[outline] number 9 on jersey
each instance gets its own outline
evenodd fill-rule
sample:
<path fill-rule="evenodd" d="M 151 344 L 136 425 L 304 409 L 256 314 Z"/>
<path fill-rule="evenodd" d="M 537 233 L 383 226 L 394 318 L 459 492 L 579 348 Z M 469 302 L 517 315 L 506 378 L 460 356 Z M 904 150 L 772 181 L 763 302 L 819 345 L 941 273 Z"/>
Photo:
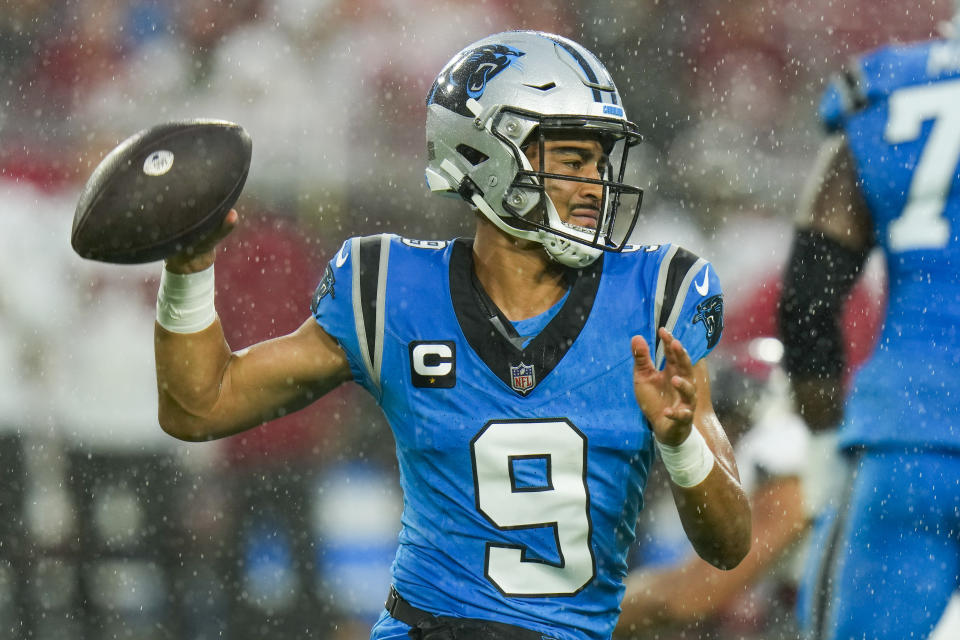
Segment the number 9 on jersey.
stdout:
<path fill-rule="evenodd" d="M 510 596 L 574 595 L 589 583 L 595 575 L 595 564 L 590 538 L 589 498 L 586 483 L 586 437 L 565 419 L 538 420 L 490 421 L 471 442 L 477 509 L 497 528 L 504 531 L 531 528 L 553 527 L 560 563 L 525 558 L 526 546 L 488 542 L 486 548 L 485 571 L 487 578 L 504 594 Z M 517 471 L 525 463 L 540 466 L 542 481 L 524 484 Z"/>

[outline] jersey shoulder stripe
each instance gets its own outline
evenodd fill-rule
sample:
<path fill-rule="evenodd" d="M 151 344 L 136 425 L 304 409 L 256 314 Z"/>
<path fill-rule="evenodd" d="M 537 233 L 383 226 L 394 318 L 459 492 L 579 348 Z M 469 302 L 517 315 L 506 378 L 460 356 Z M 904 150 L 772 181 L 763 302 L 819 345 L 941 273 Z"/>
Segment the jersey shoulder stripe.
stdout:
<path fill-rule="evenodd" d="M 846 119 L 851 115 L 865 108 L 868 104 L 866 82 L 859 58 L 851 58 L 841 71 L 833 76 L 821 100 L 819 108 L 819 115 L 825 129 L 831 133 L 841 129 Z"/>
<path fill-rule="evenodd" d="M 684 306 L 692 281 L 707 261 L 676 245 L 671 245 L 660 264 L 657 280 L 655 300 L 655 316 L 657 329 L 663 327 L 674 333 L 680 313 Z M 661 366 L 664 359 L 663 346 L 658 336 L 655 342 L 656 366 Z"/>
<path fill-rule="evenodd" d="M 380 375 L 382 363 L 387 275 L 390 247 L 390 237 L 387 233 L 371 236 L 351 238 L 352 298 L 357 336 L 364 365 L 372 383 L 379 391 L 380 387 Z"/>
<path fill-rule="evenodd" d="M 431 287 L 430 296 L 436 288 L 436 280 L 424 277 L 425 271 L 436 271 L 443 258 L 438 250 L 447 246 L 447 241 L 420 241 L 404 239 L 394 234 L 380 234 L 348 238 L 328 264 L 312 299 L 311 311 L 315 319 L 331 337 L 337 341 L 347 356 L 354 379 L 379 401 L 383 391 L 383 371 L 386 343 L 385 338 L 389 329 L 387 313 L 389 306 L 388 299 L 402 302 L 417 297 L 424 287 Z"/>

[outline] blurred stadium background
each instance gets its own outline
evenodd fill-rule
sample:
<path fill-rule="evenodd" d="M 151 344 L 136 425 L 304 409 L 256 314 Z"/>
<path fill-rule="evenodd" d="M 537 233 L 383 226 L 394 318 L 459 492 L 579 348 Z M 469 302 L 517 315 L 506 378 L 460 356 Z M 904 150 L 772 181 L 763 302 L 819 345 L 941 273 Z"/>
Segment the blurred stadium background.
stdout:
<path fill-rule="evenodd" d="M 792 214 L 822 135 L 816 124 L 816 102 L 826 79 L 848 55 L 884 42 L 929 37 L 953 9 L 949 0 L 883 4 L 869 0 L 704 0 L 548 0 L 534 4 L 512 0 L 8 0 L 0 3 L 0 498 L 0 635 L 4 638 L 139 639 L 362 638 L 383 604 L 401 504 L 387 428 L 369 398 L 349 384 L 305 411 L 221 442 L 185 445 L 165 436 L 156 422 L 152 345 L 154 306 L 160 266 L 114 267 L 83 261 L 70 251 L 68 236 L 77 194 L 93 167 L 121 139 L 160 120 L 200 116 L 232 119 L 247 128 L 255 142 L 251 175 L 238 205 L 243 225 L 225 244 L 218 269 L 218 307 L 233 348 L 290 331 L 303 320 L 324 263 L 348 235 L 393 231 L 414 238 L 441 238 L 470 233 L 472 219 L 460 204 L 430 197 L 423 184 L 423 97 L 443 63 L 462 47 L 492 31 L 531 27 L 568 35 L 596 51 L 614 73 L 630 116 L 647 136 L 633 170 L 646 187 L 640 242 L 677 242 L 714 261 L 725 283 L 729 326 L 718 357 L 733 362 L 745 339 L 771 334 L 779 266 L 786 258 Z M 703 626 L 703 637 L 774 638 L 789 627 L 789 593 L 750 602 Z M 641 532 L 641 546 L 664 548 L 655 525 Z M 718 368 L 752 375 L 746 366 Z"/>

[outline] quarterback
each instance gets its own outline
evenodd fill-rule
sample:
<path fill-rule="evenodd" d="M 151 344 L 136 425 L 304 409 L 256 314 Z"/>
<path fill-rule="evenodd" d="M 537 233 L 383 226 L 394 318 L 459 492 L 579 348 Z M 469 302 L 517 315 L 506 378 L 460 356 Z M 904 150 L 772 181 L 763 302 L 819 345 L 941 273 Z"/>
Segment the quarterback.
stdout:
<path fill-rule="evenodd" d="M 629 245 L 640 207 L 640 189 L 624 182 L 628 151 L 640 140 L 608 72 L 593 54 L 572 40 L 538 31 L 499 33 L 467 46 L 441 70 L 426 99 L 427 183 L 430 191 L 463 199 L 477 222 L 473 238 L 418 240 L 390 234 L 347 238 L 319 278 L 309 318 L 292 334 L 234 352 L 226 343 L 213 304 L 214 247 L 238 221 L 234 211 L 208 243 L 167 260 L 158 301 L 156 359 L 162 428 L 180 440 L 204 440 L 229 436 L 304 406 L 341 383 L 353 380 L 377 399 L 393 431 L 404 495 L 402 523 L 385 608 L 371 638 L 553 638 L 567 640 L 609 638 L 617 620 L 631 543 L 648 473 L 658 454 L 669 472 L 679 513 L 695 551 L 718 568 L 734 567 L 750 547 L 750 514 L 728 440 L 712 409 L 706 357 L 722 336 L 724 298 L 712 264 L 674 245 Z"/>

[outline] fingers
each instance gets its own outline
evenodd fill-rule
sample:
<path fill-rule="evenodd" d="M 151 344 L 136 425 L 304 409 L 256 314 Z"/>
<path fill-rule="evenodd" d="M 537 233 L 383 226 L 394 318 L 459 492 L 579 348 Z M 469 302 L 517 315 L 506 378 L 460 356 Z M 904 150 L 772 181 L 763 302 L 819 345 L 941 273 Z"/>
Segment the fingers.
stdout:
<path fill-rule="evenodd" d="M 671 378 L 671 383 L 679 394 L 682 401 L 686 403 L 692 403 L 696 396 L 696 385 L 692 380 L 676 375 Z"/>
<path fill-rule="evenodd" d="M 664 346 L 664 352 L 666 364 L 666 370 L 672 375 L 678 375 L 689 379 L 693 374 L 693 365 L 692 360 L 680 341 L 673 337 L 671 333 L 665 328 L 660 328 L 657 333 Z M 656 368 L 651 355 L 649 345 L 642 336 L 636 335 L 630 340 L 636 366 L 644 370 L 656 371 Z"/>
<path fill-rule="evenodd" d="M 220 230 L 225 230 L 221 239 L 233 231 L 239 219 L 239 215 L 236 209 L 231 209 L 225 217 Z"/>
<path fill-rule="evenodd" d="M 239 216 L 235 209 L 231 209 L 224 218 L 219 228 L 191 249 L 193 253 L 197 254 L 212 250 L 214 248 L 235 229 Z"/>
<path fill-rule="evenodd" d="M 220 226 L 208 236 L 195 245 L 187 248 L 176 254 L 166 259 L 166 268 L 173 273 L 191 273 L 201 271 L 209 267 L 214 262 L 216 246 L 235 229 L 239 218 L 236 209 L 231 209 L 224 218 Z"/>
<path fill-rule="evenodd" d="M 693 373 L 693 365 L 688 353 L 680 341 L 673 337 L 671 333 L 665 328 L 658 329 L 658 335 L 663 343 L 666 363 L 666 369 L 672 373 L 689 378 Z"/>
<path fill-rule="evenodd" d="M 694 382 L 680 376 L 673 376 L 670 382 L 672 387 L 677 391 L 678 397 L 673 405 L 665 407 L 663 413 L 664 416 L 676 422 L 689 423 L 693 421 L 694 417 L 696 401 L 696 386 Z"/>
<path fill-rule="evenodd" d="M 663 344 L 666 363 L 665 370 L 670 376 L 670 383 L 677 393 L 677 402 L 664 410 L 664 416 L 678 422 L 687 422 L 692 421 L 696 404 L 696 385 L 693 379 L 694 372 L 692 362 L 686 350 L 680 341 L 673 337 L 667 329 L 660 328 L 657 333 Z"/>
<path fill-rule="evenodd" d="M 687 406 L 679 406 L 677 407 L 666 407 L 663 412 L 663 415 L 667 418 L 679 423 L 691 423 L 694 418 L 694 413 L 693 409 Z"/>
<path fill-rule="evenodd" d="M 646 341 L 642 336 L 637 335 L 632 337 L 631 342 L 631 347 L 634 358 L 635 369 L 638 373 L 647 374 L 651 374 L 657 372 L 651 357 L 649 346 Z"/>
<path fill-rule="evenodd" d="M 662 329 L 657 333 L 665 348 L 666 368 L 662 371 L 657 369 L 650 352 L 650 344 L 641 336 L 632 336 L 631 345 L 634 358 L 634 389 L 638 403 L 649 421 L 652 429 L 660 437 L 693 423 L 697 396 L 697 390 L 692 363 L 682 344 L 667 331 Z"/>

